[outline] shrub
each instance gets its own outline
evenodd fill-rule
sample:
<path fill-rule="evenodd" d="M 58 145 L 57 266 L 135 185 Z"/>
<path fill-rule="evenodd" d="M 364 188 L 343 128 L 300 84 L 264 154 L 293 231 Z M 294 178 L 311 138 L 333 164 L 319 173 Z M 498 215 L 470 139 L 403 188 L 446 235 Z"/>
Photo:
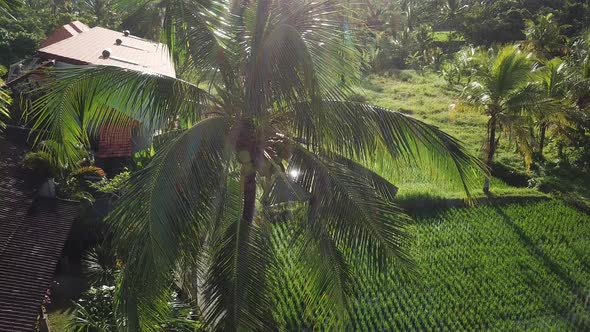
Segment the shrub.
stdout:
<path fill-rule="evenodd" d="M 30 152 L 25 155 L 22 162 L 24 167 L 35 173 L 35 174 L 45 178 L 52 177 L 57 175 L 57 171 L 53 166 L 51 162 L 51 158 L 49 154 L 45 152 L 41 151 L 42 152 Z"/>

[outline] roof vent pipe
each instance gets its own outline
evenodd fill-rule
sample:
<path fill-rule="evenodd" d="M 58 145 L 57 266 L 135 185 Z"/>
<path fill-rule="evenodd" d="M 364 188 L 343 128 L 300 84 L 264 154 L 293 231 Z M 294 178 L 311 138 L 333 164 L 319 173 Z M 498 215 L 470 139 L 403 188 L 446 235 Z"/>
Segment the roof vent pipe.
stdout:
<path fill-rule="evenodd" d="M 122 44 L 122 40 L 118 38 L 117 38 L 115 43 L 116 43 L 117 46 L 120 46 Z"/>
<path fill-rule="evenodd" d="M 124 30 L 123 33 L 125 37 L 128 37 L 130 35 L 130 31 L 128 30 Z"/>
<path fill-rule="evenodd" d="M 108 48 L 102 51 L 102 55 L 104 59 L 108 59 L 111 55 L 112 50 Z"/>

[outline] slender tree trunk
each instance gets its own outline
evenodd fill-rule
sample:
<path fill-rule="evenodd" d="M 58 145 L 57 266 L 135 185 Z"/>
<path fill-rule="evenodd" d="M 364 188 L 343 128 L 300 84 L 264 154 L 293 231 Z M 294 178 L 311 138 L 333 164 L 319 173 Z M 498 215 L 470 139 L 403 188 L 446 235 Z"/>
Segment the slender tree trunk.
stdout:
<path fill-rule="evenodd" d="M 487 157 L 486 162 L 487 166 L 491 168 L 496 150 L 496 117 L 492 116 L 489 121 L 488 124 L 488 146 Z"/>
<path fill-rule="evenodd" d="M 546 135 L 547 124 L 546 123 L 542 123 L 541 125 L 540 132 L 540 136 L 539 145 L 540 143 L 539 149 L 539 153 L 540 157 L 543 157 L 543 152 L 545 143 Z"/>
<path fill-rule="evenodd" d="M 486 164 L 491 170 L 494 156 L 496 149 L 496 119 L 495 115 L 492 115 L 488 123 L 488 149 L 487 153 Z M 490 178 L 486 177 L 484 181 L 483 190 L 485 194 L 489 193 L 490 185 Z"/>

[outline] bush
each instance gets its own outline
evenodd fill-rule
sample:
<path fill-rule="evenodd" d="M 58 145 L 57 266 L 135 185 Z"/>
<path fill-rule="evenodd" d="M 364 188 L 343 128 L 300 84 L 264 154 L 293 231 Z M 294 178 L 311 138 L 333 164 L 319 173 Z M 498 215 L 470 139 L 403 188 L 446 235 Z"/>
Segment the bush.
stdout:
<path fill-rule="evenodd" d="M 521 173 L 502 164 L 497 163 L 493 165 L 491 175 L 501 180 L 507 184 L 516 187 L 529 187 L 529 183 L 530 177 L 525 174 Z"/>
<path fill-rule="evenodd" d="M 113 310 L 114 304 L 115 286 L 102 285 L 97 287 L 91 287 L 75 304 L 75 315 L 68 325 L 68 330 L 76 332 L 99 331 L 117 331 L 117 318 Z M 155 330 L 163 332 L 193 332 L 204 331 L 203 326 L 199 321 L 194 320 L 194 314 L 189 305 L 179 301 L 177 294 L 173 292 L 169 306 L 169 313 L 162 320 Z"/>
<path fill-rule="evenodd" d="M 115 287 L 104 285 L 97 287 L 92 287 L 87 291 L 83 295 L 75 304 L 75 315 L 66 328 L 70 331 L 80 332 L 87 331 L 117 331 L 117 325 L 113 309 L 114 291 Z"/>
<path fill-rule="evenodd" d="M 480 49 L 470 46 L 463 48 L 452 56 L 449 60 L 445 61 L 441 67 L 441 75 L 449 85 L 465 85 L 469 84 L 473 76 L 476 72 L 481 64 L 479 56 Z"/>
<path fill-rule="evenodd" d="M 366 103 L 367 101 L 367 99 L 365 95 L 358 93 L 352 93 L 348 98 L 349 101 L 361 103 Z"/>
<path fill-rule="evenodd" d="M 45 152 L 41 151 L 42 152 L 30 152 L 25 155 L 22 162 L 24 167 L 33 172 L 37 175 L 41 177 L 46 178 L 57 176 L 57 172 L 52 165 L 51 158 L 49 154 Z"/>

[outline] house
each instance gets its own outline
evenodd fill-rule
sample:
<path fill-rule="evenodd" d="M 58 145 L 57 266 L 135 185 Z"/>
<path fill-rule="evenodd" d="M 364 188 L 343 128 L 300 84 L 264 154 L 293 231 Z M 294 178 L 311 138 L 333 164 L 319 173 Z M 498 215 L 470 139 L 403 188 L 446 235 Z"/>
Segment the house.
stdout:
<path fill-rule="evenodd" d="M 48 290 L 51 286 L 58 263 L 71 226 L 78 216 L 78 203 L 40 195 L 41 182 L 35 180 L 21 165 L 24 155 L 29 149 L 28 141 L 29 131 L 19 123 L 12 123 L 0 136 L 0 332 L 33 331 L 43 316 L 41 309 Z M 134 36 L 127 31 L 119 32 L 97 27 L 91 28 L 77 21 L 59 28 L 46 40 L 33 58 L 11 66 L 7 82 L 8 86 L 17 91 L 20 83 L 43 84 L 43 72 L 39 69 L 50 66 L 63 67 L 74 65 L 109 65 L 174 77 L 175 70 L 166 46 Z M 134 134 L 134 127 L 110 127 L 102 126 L 93 144 L 98 165 L 108 171 L 109 167 L 115 170 L 118 163 L 130 158 L 134 151 L 141 148 L 141 138 Z"/>
<path fill-rule="evenodd" d="M 74 21 L 59 28 L 43 42 L 35 57 L 27 62 L 20 62 L 11 66 L 6 84 L 13 87 L 23 80 L 42 82 L 41 74 L 36 69 L 49 66 L 60 67 L 65 67 L 73 65 L 103 65 L 114 66 L 172 77 L 176 77 L 174 66 L 166 45 L 134 36 L 128 31 L 115 31 L 99 27 L 90 28 L 79 21 Z M 97 162 L 109 174 L 118 169 L 132 156 L 133 152 L 146 148 L 150 140 L 139 134 L 140 123 L 136 123 L 136 127 L 106 127 L 100 128 L 99 133 L 92 144 Z"/>

